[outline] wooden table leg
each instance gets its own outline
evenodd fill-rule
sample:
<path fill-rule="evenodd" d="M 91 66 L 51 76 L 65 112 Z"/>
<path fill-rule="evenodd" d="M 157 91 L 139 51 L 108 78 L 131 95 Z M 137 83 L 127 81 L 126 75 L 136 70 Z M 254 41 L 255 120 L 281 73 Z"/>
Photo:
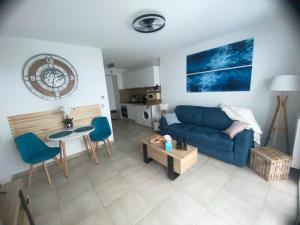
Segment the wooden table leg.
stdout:
<path fill-rule="evenodd" d="M 63 160 L 65 176 L 68 177 L 69 177 L 67 162 L 66 152 L 65 143 L 65 142 L 61 140 L 60 142 L 62 154 L 63 156 Z"/>
<path fill-rule="evenodd" d="M 59 141 L 60 153 L 60 158 L 59 159 L 61 164 L 62 162 L 62 150 L 63 146 L 62 148 L 62 143 L 63 142 Z"/>

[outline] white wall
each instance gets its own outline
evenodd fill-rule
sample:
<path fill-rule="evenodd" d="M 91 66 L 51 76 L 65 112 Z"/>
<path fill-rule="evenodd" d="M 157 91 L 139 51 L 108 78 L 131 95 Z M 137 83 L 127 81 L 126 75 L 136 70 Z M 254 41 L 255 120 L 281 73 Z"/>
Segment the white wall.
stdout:
<path fill-rule="evenodd" d="M 123 89 L 123 79 L 122 77 L 123 73 L 127 70 L 120 68 L 116 68 L 108 69 L 106 66 L 105 68 L 105 74 L 108 75 L 113 75 L 117 77 L 118 87 L 118 89 Z"/>
<path fill-rule="evenodd" d="M 289 18 L 281 18 L 281 21 L 272 21 L 272 23 L 243 30 L 208 41 L 165 55 L 160 58 L 160 68 L 162 92 L 162 101 L 169 103 L 171 110 L 177 105 L 181 104 L 185 104 L 207 106 L 216 106 L 221 103 L 232 105 L 239 105 L 248 107 L 252 109 L 256 118 L 264 131 L 268 129 L 275 105 L 275 94 L 268 90 L 268 86 L 272 76 L 283 74 L 296 74 L 300 75 L 300 33 L 298 29 L 299 25 Z M 251 90 L 247 92 L 221 92 L 189 93 L 186 92 L 186 56 L 190 54 L 213 48 L 238 41 L 242 40 L 254 37 L 254 49 Z M 295 113 L 300 111 L 300 93 L 291 93 L 288 105 L 288 111 L 291 140 L 294 136 Z M 279 147 L 284 150 L 282 139 Z"/>
<path fill-rule="evenodd" d="M 106 79 L 106 83 L 108 92 L 108 96 L 110 108 L 112 110 L 116 110 L 118 108 L 119 102 L 116 101 L 116 95 L 119 94 L 115 92 L 114 83 L 114 76 L 116 80 L 117 79 L 116 76 L 105 75 L 107 76 L 105 76 Z"/>
<path fill-rule="evenodd" d="M 7 116 L 56 109 L 59 105 L 74 106 L 80 106 L 92 104 L 103 104 L 102 113 L 110 119 L 110 114 L 104 70 L 101 49 L 79 46 L 29 39 L 20 39 L 16 38 L 0 37 L 0 76 L 1 80 L 0 97 L 0 157 L 0 183 L 9 180 L 13 174 L 23 171 L 29 167 L 22 162 L 15 145 L 12 137 L 7 119 Z M 57 101 L 46 101 L 39 98 L 32 94 L 25 86 L 22 79 L 22 68 L 27 59 L 38 53 L 52 53 L 63 57 L 72 63 L 79 75 L 79 81 L 77 90 L 68 99 Z M 67 153 L 69 155 L 82 151 L 86 148 L 81 140 L 75 140 L 66 143 Z"/>
<path fill-rule="evenodd" d="M 123 75 L 126 70 L 121 68 L 116 68 L 108 69 L 106 66 L 105 68 L 106 79 L 107 83 L 108 93 L 110 108 L 118 111 L 118 116 L 120 116 L 120 99 L 119 90 L 124 88 L 123 79 Z"/>

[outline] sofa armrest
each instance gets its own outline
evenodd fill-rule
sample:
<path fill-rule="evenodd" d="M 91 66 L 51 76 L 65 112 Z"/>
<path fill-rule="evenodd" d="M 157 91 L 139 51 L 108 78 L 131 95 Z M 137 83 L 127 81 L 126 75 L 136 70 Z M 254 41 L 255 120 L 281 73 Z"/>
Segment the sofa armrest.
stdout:
<path fill-rule="evenodd" d="M 168 125 L 166 119 L 162 117 L 160 120 L 160 134 L 162 135 L 166 135 L 167 133 L 167 127 Z"/>
<path fill-rule="evenodd" d="M 242 167 L 246 165 L 249 157 L 250 148 L 252 148 L 254 144 L 253 137 L 253 131 L 251 130 L 245 130 L 236 135 L 236 136 L 234 139 L 234 154 L 233 156 L 234 164 Z"/>

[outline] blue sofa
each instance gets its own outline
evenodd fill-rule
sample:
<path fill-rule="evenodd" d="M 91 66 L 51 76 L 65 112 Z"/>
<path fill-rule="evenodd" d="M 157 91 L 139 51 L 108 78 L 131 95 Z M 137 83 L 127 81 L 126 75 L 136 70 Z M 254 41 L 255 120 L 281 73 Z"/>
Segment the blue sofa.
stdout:
<path fill-rule="evenodd" d="M 189 106 L 185 105 L 181 105 L 176 107 L 175 112 L 178 118 L 181 123 L 177 123 L 168 125 L 164 117 L 160 121 L 160 131 L 161 135 L 169 135 L 174 139 L 185 139 L 187 143 L 197 147 L 199 152 L 232 164 L 239 166 L 243 166 L 247 163 L 250 149 L 253 145 L 253 130 L 245 130 L 236 135 L 236 137 L 232 140 L 224 133 L 222 131 L 229 127 L 233 122 L 220 108 L 216 107 Z"/>

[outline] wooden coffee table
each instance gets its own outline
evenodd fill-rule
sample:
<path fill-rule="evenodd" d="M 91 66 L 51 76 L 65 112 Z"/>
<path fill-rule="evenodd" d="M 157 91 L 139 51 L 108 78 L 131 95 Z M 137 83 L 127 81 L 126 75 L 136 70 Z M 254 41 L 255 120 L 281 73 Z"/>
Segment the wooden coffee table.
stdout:
<path fill-rule="evenodd" d="M 164 144 L 155 144 L 150 142 L 150 137 L 146 137 L 139 141 L 143 144 L 142 145 L 143 159 L 145 163 L 149 163 L 150 161 L 154 160 L 163 165 L 167 167 L 168 177 L 172 180 L 176 179 L 180 174 L 182 174 L 190 168 L 197 163 L 198 155 L 198 148 L 188 145 L 187 146 L 187 150 L 176 150 L 176 141 L 173 141 L 173 148 L 171 152 L 166 152 L 165 149 Z"/>

